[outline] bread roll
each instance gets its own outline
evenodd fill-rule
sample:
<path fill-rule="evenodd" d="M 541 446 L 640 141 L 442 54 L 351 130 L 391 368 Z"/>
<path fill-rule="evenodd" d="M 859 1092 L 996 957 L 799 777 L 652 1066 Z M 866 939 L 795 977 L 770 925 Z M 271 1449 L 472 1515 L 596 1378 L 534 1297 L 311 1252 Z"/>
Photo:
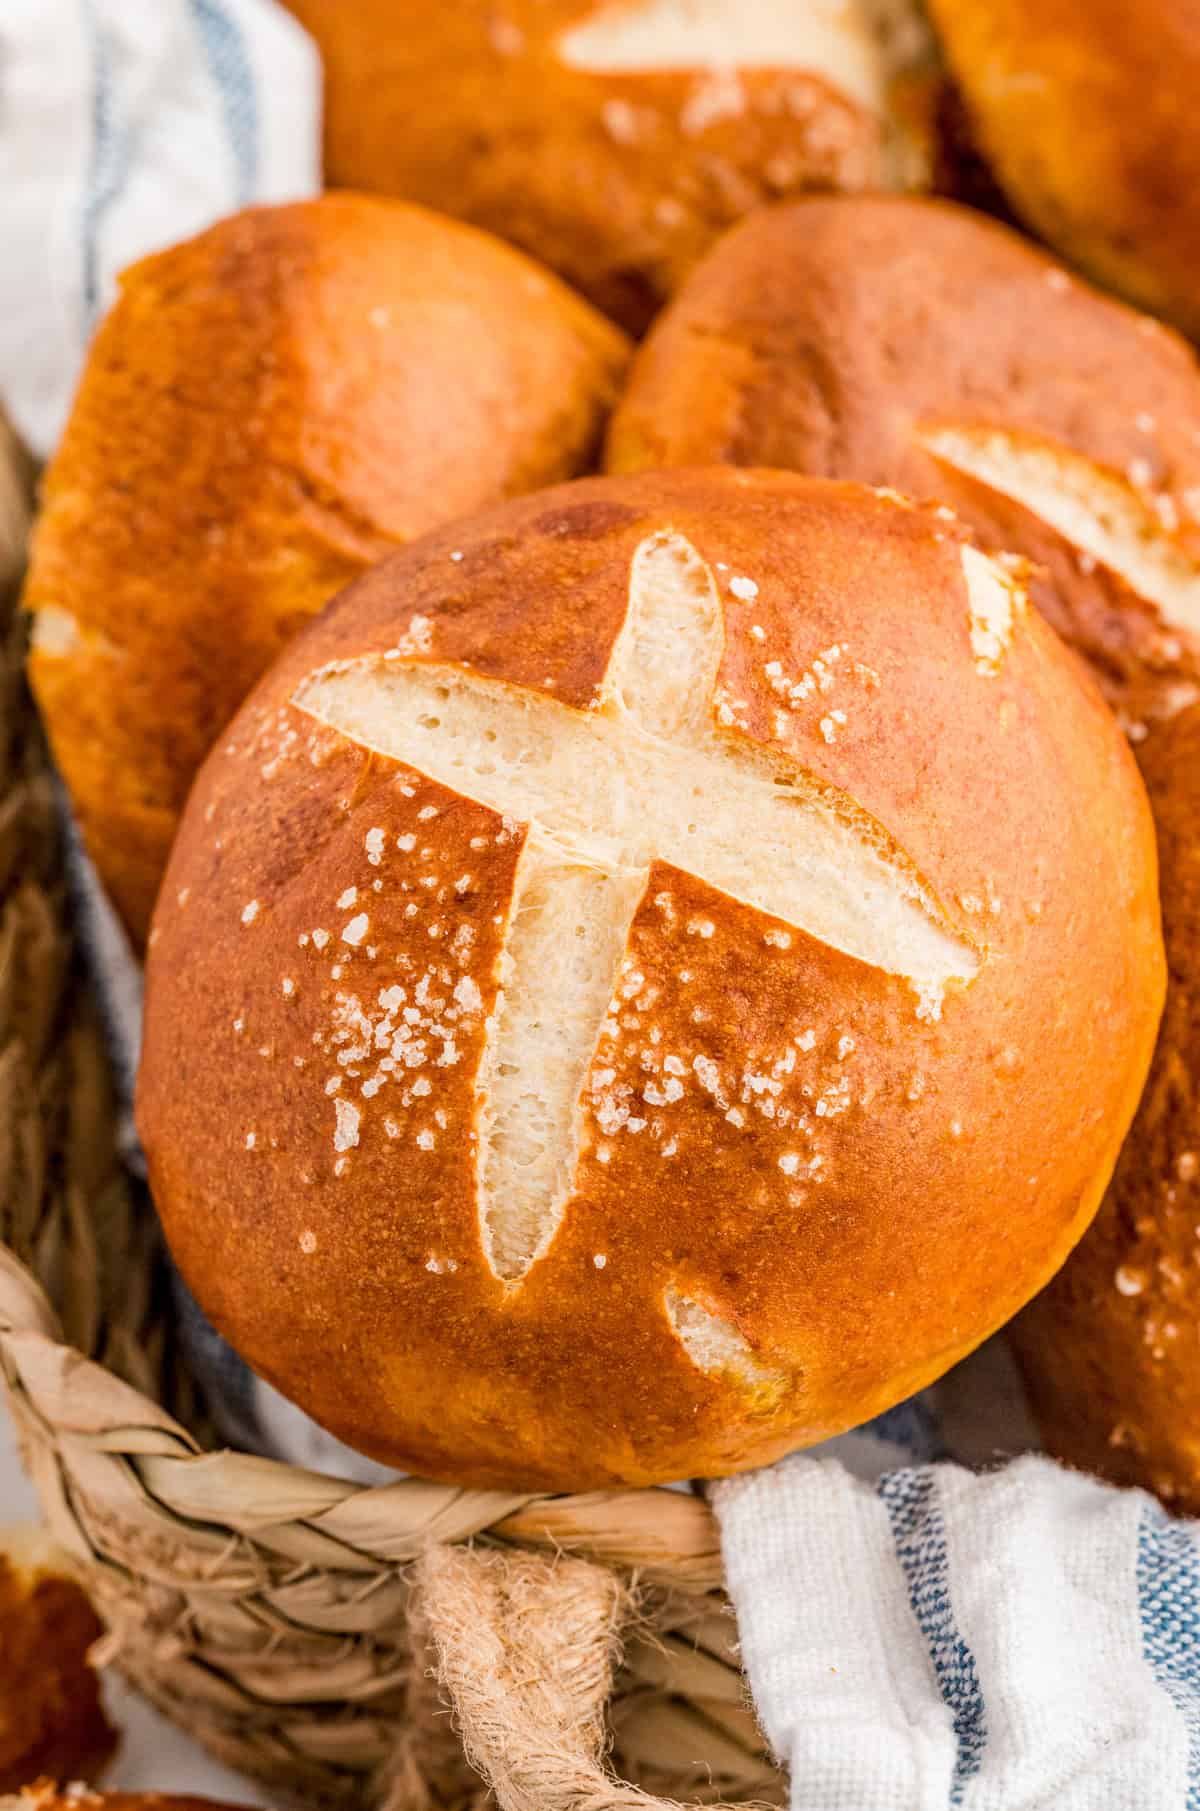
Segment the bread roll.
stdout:
<path fill-rule="evenodd" d="M 12 1792 L 49 1772 L 69 1780 L 94 1779 L 112 1755 L 118 1737 L 104 1715 L 97 1677 L 88 1662 L 88 1651 L 102 1634 L 102 1626 L 79 1585 L 65 1573 L 62 1557 L 42 1531 L 24 1524 L 0 1525 L 0 1795 Z"/>
<path fill-rule="evenodd" d="M 1013 1336 L 1045 1442 L 1056 1456 L 1119 1482 L 1146 1486 L 1183 1513 L 1200 1514 L 1200 1316 L 1200 884 L 1200 713 L 1197 706 L 1157 731 L 1140 753 L 1157 827 L 1169 985 L 1164 1016 L 1147 1088 L 1095 1224 L 1058 1277 L 1013 1326 Z"/>
<path fill-rule="evenodd" d="M 202 1798 L 155 1792 L 101 1792 L 82 1790 L 75 1784 L 60 1786 L 48 1779 L 42 1779 L 24 1790 L 0 1797 L 0 1811 L 235 1811 L 235 1808 Z"/>
<path fill-rule="evenodd" d="M 386 0 L 287 0 L 322 49 L 326 83 L 326 172 L 330 183 L 410 197 L 484 225 L 549 263 L 626 326 L 639 331 L 718 232 L 760 203 L 812 189 L 859 189 L 927 183 L 930 152 L 914 76 L 932 54 L 920 10 L 911 0 L 508 0 L 456 0 L 453 5 L 400 9 Z"/>
<path fill-rule="evenodd" d="M 266 677 L 207 762 L 187 810 L 155 917 L 137 1112 L 155 1194 L 177 1261 L 214 1323 L 267 1379 L 354 1447 L 418 1473 L 489 1487 L 583 1487 L 727 1473 L 848 1427 L 921 1387 L 1013 1313 L 1062 1260 L 1095 1209 L 1145 1079 L 1163 988 L 1152 831 L 1136 769 L 1109 712 L 1074 660 L 1028 607 L 1019 568 L 981 556 L 946 511 L 792 475 L 714 471 L 578 482 L 431 534 L 354 585 Z"/>
<path fill-rule="evenodd" d="M 813 199 L 762 213 L 729 234 L 700 267 L 641 348 L 609 436 L 608 465 L 615 472 L 718 461 L 775 466 L 888 486 L 951 504 L 987 549 L 1013 549 L 1038 564 L 1029 591 L 1044 615 L 1089 661 L 1132 737 L 1200 695 L 1200 369 L 1190 349 L 1171 332 L 1076 281 L 1012 231 L 960 208 L 916 198 Z"/>
<path fill-rule="evenodd" d="M 626 354 L 621 335 L 545 272 L 494 239 L 419 209 L 369 198 L 341 196 L 240 214 L 126 272 L 119 299 L 95 338 L 63 443 L 48 472 L 25 599 L 35 615 L 31 677 L 91 852 L 135 940 L 143 940 L 167 851 L 192 778 L 213 739 L 278 650 L 352 575 L 429 527 L 493 500 L 571 475 L 589 463 Z"/>
<path fill-rule="evenodd" d="M 931 0 L 930 12 L 971 112 L 976 135 L 1019 215 L 1059 253 L 1105 286 L 1200 336 L 1200 127 L 1194 102 L 1200 85 L 1200 21 L 1194 7 L 1156 0 L 976 0 Z"/>

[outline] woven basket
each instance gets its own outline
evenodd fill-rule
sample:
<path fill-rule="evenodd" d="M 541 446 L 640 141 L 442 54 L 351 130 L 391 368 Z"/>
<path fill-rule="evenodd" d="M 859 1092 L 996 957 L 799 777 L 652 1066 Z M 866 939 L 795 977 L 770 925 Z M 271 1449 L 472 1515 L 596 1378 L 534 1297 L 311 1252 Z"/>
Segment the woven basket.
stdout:
<path fill-rule="evenodd" d="M 155 1219 L 119 1168 L 103 1040 L 73 945 L 46 757 L 22 679 L 22 626 L 12 604 L 27 515 L 28 475 L 0 419 L 0 1336 L 0 1370 L 29 1470 L 54 1533 L 78 1566 L 109 1631 L 105 1656 L 220 1759 L 268 1784 L 278 1797 L 326 1805 L 459 1806 L 493 1789 L 507 1811 L 646 1804 L 616 1771 L 653 1793 L 777 1801 L 783 1793 L 747 1704 L 712 1514 L 701 1500 L 665 1490 L 550 1497 L 461 1490 L 414 1481 L 369 1489 L 206 1445 L 207 1429 L 177 1351 Z"/>

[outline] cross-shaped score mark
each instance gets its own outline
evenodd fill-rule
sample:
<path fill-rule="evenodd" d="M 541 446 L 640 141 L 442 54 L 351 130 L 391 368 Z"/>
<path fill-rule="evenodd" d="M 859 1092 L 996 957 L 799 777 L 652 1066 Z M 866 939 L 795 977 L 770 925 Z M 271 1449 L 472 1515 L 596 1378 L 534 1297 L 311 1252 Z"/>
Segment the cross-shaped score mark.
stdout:
<path fill-rule="evenodd" d="M 1101 564 L 1124 580 L 1136 594 L 1156 606 L 1169 626 L 1200 635 L 1200 567 L 1170 540 L 1172 500 L 1160 497 L 1157 513 L 1133 485 L 1068 449 L 998 429 L 940 425 L 919 428 L 915 438 L 936 459 L 1026 509 L 1067 541 L 1079 555 Z"/>
<path fill-rule="evenodd" d="M 847 5 L 840 0 L 722 0 L 641 0 L 641 4 L 602 5 L 558 38 L 557 52 L 567 66 L 601 75 L 707 71 L 714 91 L 707 106 L 684 113 L 685 129 L 700 130 L 708 121 L 742 113 L 746 104 L 736 70 L 800 71 L 819 77 L 872 111 L 883 112 L 889 78 L 924 49 L 922 32 L 915 20 L 896 42 L 880 25 L 870 5 Z"/>
<path fill-rule="evenodd" d="M 642 541 L 632 561 L 627 614 L 595 709 L 581 712 L 538 693 L 433 662 L 373 659 L 319 671 L 300 685 L 292 702 L 346 737 L 530 827 L 520 861 L 495 1012 L 477 1082 L 481 1111 L 479 1198 L 484 1247 L 497 1275 L 514 1282 L 547 1250 L 570 1198 L 583 1135 L 581 1097 L 651 861 L 666 861 L 786 924 L 911 983 L 917 1012 L 935 1016 L 948 983 L 970 981 L 980 959 L 943 919 L 907 857 L 853 799 L 821 784 L 784 751 L 763 749 L 714 726 L 713 691 L 724 645 L 723 615 L 712 573 L 688 541 L 667 529 Z"/>

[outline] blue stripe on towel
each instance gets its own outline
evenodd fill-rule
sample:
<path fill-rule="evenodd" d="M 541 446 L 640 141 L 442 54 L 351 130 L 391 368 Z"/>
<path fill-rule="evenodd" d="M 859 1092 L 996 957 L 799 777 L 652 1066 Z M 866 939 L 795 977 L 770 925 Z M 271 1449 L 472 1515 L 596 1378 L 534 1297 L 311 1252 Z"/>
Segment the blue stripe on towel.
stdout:
<path fill-rule="evenodd" d="M 1143 1654 L 1161 1688 L 1170 1697 L 1184 1723 L 1188 1738 L 1187 1811 L 1200 1811 L 1200 1560 L 1195 1539 L 1186 1525 L 1169 1519 L 1158 1503 L 1148 1502 L 1138 1522 L 1137 1580 L 1142 1630 Z"/>
<path fill-rule="evenodd" d="M 217 88 L 228 131 L 236 175 L 236 205 L 243 206 L 254 200 L 257 188 L 260 156 L 260 117 L 254 73 L 240 25 L 219 0 L 187 0 L 215 87 Z"/>
<path fill-rule="evenodd" d="M 98 242 L 104 216 L 125 185 L 131 157 L 132 137 L 128 122 L 120 114 L 110 35 L 99 15 L 94 0 L 83 0 L 83 14 L 92 49 L 93 87 L 91 102 L 92 134 L 88 169 L 83 195 L 81 230 L 83 273 L 84 326 L 88 332 L 94 326 L 101 302 Z"/>
<path fill-rule="evenodd" d="M 942 1513 L 936 1497 L 936 1475 L 929 1469 L 907 1469 L 887 1474 L 878 1482 L 878 1493 L 888 1513 L 895 1550 L 907 1582 L 914 1615 L 925 1638 L 941 1695 L 951 1713 L 957 1747 L 949 1799 L 950 1807 L 960 1807 L 967 1784 L 980 1770 L 987 1742 L 986 1709 L 974 1655 L 956 1625 L 949 1587 L 949 1560 Z"/>

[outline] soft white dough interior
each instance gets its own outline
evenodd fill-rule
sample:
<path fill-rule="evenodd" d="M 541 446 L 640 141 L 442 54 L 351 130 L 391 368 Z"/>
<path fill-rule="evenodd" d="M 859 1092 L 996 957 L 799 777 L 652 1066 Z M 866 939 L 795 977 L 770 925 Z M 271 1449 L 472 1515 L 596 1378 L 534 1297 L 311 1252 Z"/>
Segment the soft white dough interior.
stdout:
<path fill-rule="evenodd" d="M 926 427 L 917 434 L 922 445 L 936 457 L 1027 508 L 1077 548 L 1117 573 L 1142 597 L 1156 605 L 1169 625 L 1200 633 L 1200 567 L 1172 541 L 1159 517 L 1133 486 L 1078 455 L 996 430 Z"/>
<path fill-rule="evenodd" d="M 502 989 L 479 1078 L 482 1118 L 479 1165 L 482 1241 L 494 1273 L 509 1281 L 519 1278 L 550 1243 L 570 1196 L 579 1141 L 580 1098 L 600 1024 L 607 1011 L 630 920 L 645 880 L 640 870 L 615 872 L 570 859 L 552 846 L 531 838 L 523 850 L 503 962 Z"/>
<path fill-rule="evenodd" d="M 999 563 L 967 543 L 960 551 L 967 591 L 970 616 L 969 635 L 977 670 L 984 674 L 994 674 L 999 671 L 1011 642 L 1017 618 L 1025 608 L 1025 592 Z"/>
<path fill-rule="evenodd" d="M 86 649 L 87 653 L 115 657 L 121 651 L 98 630 L 84 631 L 74 615 L 58 606 L 44 606 L 33 614 L 31 630 L 31 645 L 40 655 L 54 657 L 67 657 Z"/>
<path fill-rule="evenodd" d="M 749 1388 L 777 1387 L 785 1381 L 784 1374 L 761 1364 L 746 1341 L 729 1322 L 672 1287 L 664 1293 L 664 1306 L 673 1331 L 697 1368 L 711 1375 L 725 1376 Z"/>
<path fill-rule="evenodd" d="M 873 113 L 887 111 L 887 85 L 894 74 L 923 57 L 930 39 L 919 8 L 909 0 L 615 0 L 559 37 L 558 52 L 564 64 L 598 73 L 698 68 L 721 70 L 767 68 L 811 71 Z"/>
<path fill-rule="evenodd" d="M 978 960 L 935 916 L 912 871 L 851 802 L 825 796 L 790 760 L 757 755 L 711 725 L 711 690 L 723 647 L 722 619 L 709 569 L 683 537 L 664 532 L 643 542 L 632 563 L 628 615 L 613 652 L 598 709 L 585 713 L 538 694 L 445 665 L 373 660 L 313 674 L 295 693 L 296 705 L 350 738 L 530 826 L 510 915 L 500 1003 L 493 1017 L 480 1079 L 483 1122 L 479 1207 L 485 1248 L 497 1274 L 515 1281 L 549 1245 L 571 1191 L 580 1138 L 580 1095 L 649 863 L 659 857 L 871 964 L 907 978 L 926 1005 L 936 1006 L 948 981 L 971 979 Z"/>

